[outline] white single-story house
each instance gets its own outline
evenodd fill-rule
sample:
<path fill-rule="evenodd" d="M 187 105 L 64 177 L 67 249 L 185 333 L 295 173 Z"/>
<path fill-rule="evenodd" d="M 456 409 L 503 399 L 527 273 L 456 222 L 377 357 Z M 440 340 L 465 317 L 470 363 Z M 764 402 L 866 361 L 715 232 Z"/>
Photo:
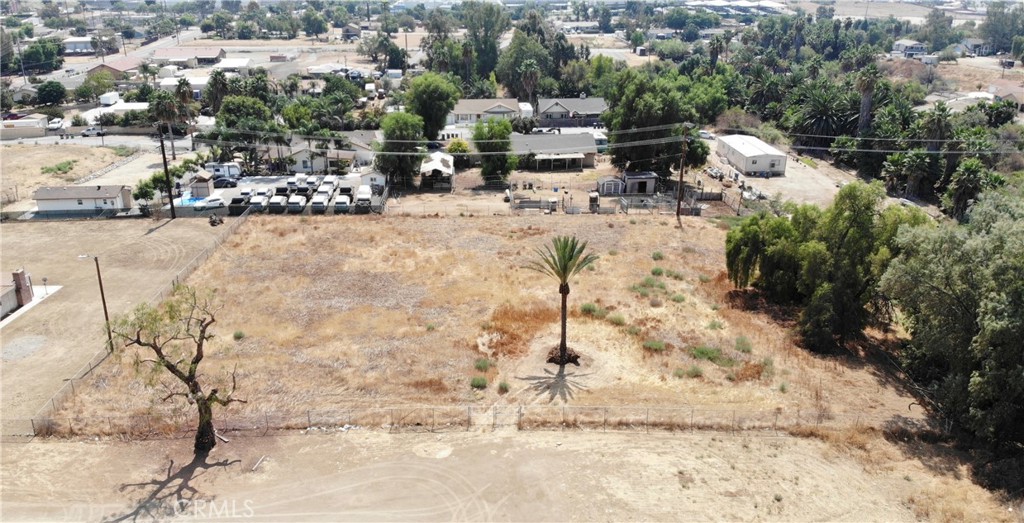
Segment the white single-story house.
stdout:
<path fill-rule="evenodd" d="M 177 65 L 185 67 L 195 68 L 200 65 L 212 65 L 225 58 L 226 54 L 223 48 L 211 47 L 170 47 L 155 50 L 152 56 L 152 62 L 159 65 Z"/>
<path fill-rule="evenodd" d="M 15 101 L 18 102 L 27 102 L 35 98 L 38 94 L 38 89 L 33 85 L 27 83 L 13 90 L 12 94 Z"/>
<path fill-rule="evenodd" d="M 353 168 L 345 175 L 339 178 L 341 185 L 351 187 L 353 193 L 359 185 L 367 185 L 371 186 L 376 185 L 382 186 L 386 185 L 386 177 L 381 173 L 371 167 Z"/>
<path fill-rule="evenodd" d="M 477 121 L 492 118 L 506 118 L 510 119 L 522 115 L 517 99 L 460 99 L 447 117 L 447 125 L 474 125 Z"/>
<path fill-rule="evenodd" d="M 354 151 L 353 166 L 367 166 L 373 164 L 376 154 L 374 147 L 375 142 L 379 143 L 383 141 L 383 133 L 378 130 L 360 130 L 356 131 L 345 131 L 340 134 L 348 139 L 350 149 Z"/>
<path fill-rule="evenodd" d="M 124 211 L 133 207 L 132 190 L 130 186 L 118 185 L 101 186 L 85 185 L 73 185 L 75 186 L 41 187 L 35 191 L 34 195 L 39 213 L 74 213 L 93 214 L 104 211 Z"/>
<path fill-rule="evenodd" d="M 63 40 L 62 43 L 65 49 L 65 54 L 90 54 L 96 52 L 92 45 L 92 37 L 86 36 L 81 37 L 70 37 Z"/>
<path fill-rule="evenodd" d="M 907 58 L 911 58 L 917 55 L 926 53 L 927 49 L 925 45 L 915 40 L 907 39 L 901 39 L 894 42 L 892 50 L 893 54 L 901 55 Z"/>
<path fill-rule="evenodd" d="M 963 54 L 981 56 L 987 56 L 991 54 L 991 46 L 982 39 L 976 38 L 967 38 L 962 41 L 952 46 L 952 50 L 957 53 L 963 55 Z"/>
<path fill-rule="evenodd" d="M 215 70 L 221 70 L 227 73 L 236 73 L 243 77 L 247 77 L 252 67 L 252 59 L 248 58 L 224 58 L 211 67 Z"/>
<path fill-rule="evenodd" d="M 512 153 L 521 156 L 532 155 L 532 164 L 520 165 L 520 168 L 532 168 L 536 169 L 547 168 L 552 170 L 561 169 L 572 169 L 592 167 L 596 165 L 597 146 L 593 135 L 588 133 L 560 134 L 536 134 L 524 135 L 515 133 L 510 136 L 511 148 Z"/>
<path fill-rule="evenodd" d="M 187 80 L 191 86 L 193 93 L 193 98 L 197 100 L 201 98 L 202 92 L 209 83 L 210 76 L 195 76 L 193 77 L 172 77 L 162 78 L 159 83 L 159 89 L 164 91 L 175 92 L 179 82 L 183 78 Z"/>
<path fill-rule="evenodd" d="M 540 127 L 592 126 L 600 122 L 601 116 L 609 107 L 603 98 L 597 97 L 590 98 L 581 97 L 580 98 L 538 99 L 538 123 Z"/>
<path fill-rule="evenodd" d="M 995 101 L 1000 101 L 1009 100 L 1013 102 L 1017 105 L 1019 111 L 1024 111 L 1024 84 L 1019 81 L 1007 79 L 997 79 L 991 81 L 988 92 L 992 93 Z"/>
<path fill-rule="evenodd" d="M 732 166 L 745 175 L 750 174 L 770 173 L 770 175 L 784 175 L 786 170 L 787 158 L 786 154 L 772 146 L 755 137 L 746 135 L 727 135 L 718 137 L 717 154 L 728 161 Z"/>

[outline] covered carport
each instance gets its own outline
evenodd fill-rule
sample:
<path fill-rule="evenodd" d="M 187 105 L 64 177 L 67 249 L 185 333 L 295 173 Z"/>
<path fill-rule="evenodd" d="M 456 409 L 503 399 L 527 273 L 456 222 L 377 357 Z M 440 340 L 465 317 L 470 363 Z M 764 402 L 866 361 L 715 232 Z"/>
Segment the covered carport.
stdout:
<path fill-rule="evenodd" d="M 535 170 L 540 170 L 545 167 L 549 170 L 558 170 L 583 169 L 583 163 L 586 156 L 582 153 L 542 153 L 534 155 L 534 166 Z"/>

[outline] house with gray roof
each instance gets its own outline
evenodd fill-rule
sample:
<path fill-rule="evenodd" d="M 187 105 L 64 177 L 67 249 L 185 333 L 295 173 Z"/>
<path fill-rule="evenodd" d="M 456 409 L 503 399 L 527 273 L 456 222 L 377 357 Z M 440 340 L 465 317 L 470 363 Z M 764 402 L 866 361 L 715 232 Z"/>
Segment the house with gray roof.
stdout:
<path fill-rule="evenodd" d="M 75 214 L 92 215 L 107 212 L 119 212 L 128 210 L 133 207 L 132 190 L 130 186 L 115 185 L 73 185 L 71 186 L 41 187 L 36 190 L 33 197 L 37 204 L 37 214 Z"/>
<path fill-rule="evenodd" d="M 609 108 L 604 99 L 599 97 L 589 98 L 565 98 L 549 99 L 543 98 L 538 100 L 538 126 L 543 127 L 578 127 L 591 126 L 600 123 L 600 116 Z"/>
<path fill-rule="evenodd" d="M 510 119 L 521 115 L 520 103 L 515 99 L 460 99 L 448 115 L 447 124 L 451 125 L 468 126 L 473 125 L 478 121 L 496 117 Z"/>

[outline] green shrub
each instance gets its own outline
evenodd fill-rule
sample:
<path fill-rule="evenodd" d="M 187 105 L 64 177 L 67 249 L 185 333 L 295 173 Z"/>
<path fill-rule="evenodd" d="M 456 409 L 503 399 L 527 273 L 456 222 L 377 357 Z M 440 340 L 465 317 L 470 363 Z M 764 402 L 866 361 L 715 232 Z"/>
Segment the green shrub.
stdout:
<path fill-rule="evenodd" d="M 741 336 L 736 339 L 735 348 L 738 352 L 748 354 L 752 352 L 752 344 L 748 338 L 744 336 Z"/>
<path fill-rule="evenodd" d="M 501 394 L 505 394 L 509 392 L 510 390 L 510 386 L 507 382 L 503 381 L 501 383 L 500 381 L 498 388 L 498 392 Z"/>
<path fill-rule="evenodd" d="M 428 323 L 426 326 L 426 330 L 431 332 L 435 330 L 436 330 L 436 325 L 433 323 Z"/>
<path fill-rule="evenodd" d="M 641 327 L 635 326 L 629 326 L 626 330 L 627 334 L 634 336 L 639 335 L 642 331 Z"/>
<path fill-rule="evenodd" d="M 660 267 L 655 267 L 651 269 L 651 274 L 654 276 L 659 277 L 663 275 L 665 271 Z"/>
<path fill-rule="evenodd" d="M 637 223 L 635 219 L 630 219 L 629 223 L 632 225 L 635 225 Z"/>
<path fill-rule="evenodd" d="M 240 330 L 236 330 L 233 335 L 233 339 L 236 341 L 242 340 L 245 336 L 244 332 Z"/>
<path fill-rule="evenodd" d="M 77 127 L 88 126 L 88 122 L 81 114 L 77 114 L 72 117 L 71 125 Z"/>
<path fill-rule="evenodd" d="M 659 352 L 664 351 L 665 347 L 665 343 L 663 341 L 653 340 L 648 340 L 643 343 L 643 348 L 650 351 Z"/>
<path fill-rule="evenodd" d="M 724 328 L 724 325 L 718 320 L 713 320 L 708 324 L 707 328 L 711 330 L 720 330 Z"/>
<path fill-rule="evenodd" d="M 471 387 L 475 389 L 485 389 L 488 384 L 486 377 L 481 376 L 477 376 L 472 378 L 471 383 Z"/>
<path fill-rule="evenodd" d="M 613 249 L 614 250 L 609 250 L 608 253 L 611 256 L 616 256 L 618 253 L 618 251 Z"/>
<path fill-rule="evenodd" d="M 483 372 L 487 372 L 491 366 L 491 362 L 486 358 L 481 358 L 476 360 L 474 367 L 479 371 Z"/>
<path fill-rule="evenodd" d="M 656 251 L 651 254 L 653 261 L 659 261 L 664 259 L 664 254 L 660 251 Z"/>
<path fill-rule="evenodd" d="M 673 373 L 674 378 L 681 378 L 685 377 L 685 370 L 681 368 L 676 368 Z"/>
<path fill-rule="evenodd" d="M 625 318 L 620 314 L 614 314 L 608 317 L 608 321 L 614 325 L 619 326 L 623 326 L 625 323 Z"/>
<path fill-rule="evenodd" d="M 580 308 L 581 313 L 587 315 L 593 315 L 597 312 L 599 308 L 597 304 L 591 303 L 583 303 Z"/>
<path fill-rule="evenodd" d="M 698 378 L 703 376 L 703 370 L 700 366 L 693 365 L 687 368 L 685 372 L 685 376 L 691 378 Z"/>
<path fill-rule="evenodd" d="M 703 345 L 691 347 L 690 352 L 691 356 L 699 360 L 706 360 L 723 367 L 731 367 L 735 365 L 736 361 L 722 354 L 722 352 L 719 348 Z"/>
<path fill-rule="evenodd" d="M 700 275 L 698 278 L 701 283 L 707 283 L 711 281 L 711 278 L 708 276 L 704 275 Z"/>
<path fill-rule="evenodd" d="M 771 379 L 774 375 L 774 363 L 772 358 L 768 357 L 761 360 L 762 372 L 761 379 Z"/>
<path fill-rule="evenodd" d="M 780 384 L 779 389 L 780 392 L 785 394 L 786 392 L 787 394 L 788 388 L 787 383 L 784 382 Z"/>
<path fill-rule="evenodd" d="M 77 161 L 73 159 L 71 160 L 66 160 L 52 166 L 41 167 L 41 174 L 66 174 L 71 171 Z"/>
<path fill-rule="evenodd" d="M 672 301 L 676 303 L 681 303 L 685 301 L 685 296 L 681 294 L 677 293 L 678 294 L 674 294 L 671 298 Z"/>

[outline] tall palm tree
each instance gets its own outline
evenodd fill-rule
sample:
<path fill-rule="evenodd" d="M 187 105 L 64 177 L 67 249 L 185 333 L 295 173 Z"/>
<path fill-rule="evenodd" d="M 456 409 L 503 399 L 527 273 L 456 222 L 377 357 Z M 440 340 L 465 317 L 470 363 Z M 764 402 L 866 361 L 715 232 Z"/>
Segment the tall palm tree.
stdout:
<path fill-rule="evenodd" d="M 528 99 L 528 103 L 533 107 L 533 94 L 540 77 L 540 67 L 534 59 L 526 59 L 520 66 L 518 70 L 525 93 Z"/>
<path fill-rule="evenodd" d="M 574 236 L 558 236 L 553 238 L 551 246 L 545 246 L 544 250 L 537 248 L 536 252 L 539 259 L 530 262 L 526 267 L 530 269 L 550 276 L 559 282 L 559 292 L 561 296 L 561 332 L 558 364 L 563 367 L 567 362 L 567 345 L 566 340 L 567 318 L 567 298 L 570 292 L 569 279 L 598 260 L 598 256 L 592 253 L 586 253 L 588 242 L 581 242 Z"/>
<path fill-rule="evenodd" d="M 150 96 L 149 103 L 149 109 L 151 118 L 162 124 L 166 124 L 168 133 L 172 133 L 171 140 L 172 156 L 172 160 L 176 159 L 176 154 L 173 137 L 172 124 L 179 119 L 179 104 L 172 93 L 162 90 L 158 90 Z M 164 132 L 161 128 L 160 133 Z"/>
<path fill-rule="evenodd" d="M 144 83 L 148 83 L 151 78 L 154 84 L 153 87 L 156 88 L 156 77 L 158 72 L 156 68 L 152 65 L 148 63 L 142 63 L 138 69 L 138 73 L 143 77 Z"/>
<path fill-rule="evenodd" d="M 174 96 L 179 105 L 179 120 L 184 123 L 190 126 L 194 115 L 194 94 L 191 84 L 187 78 L 180 78 L 175 89 Z"/>
<path fill-rule="evenodd" d="M 856 88 L 861 95 L 858 123 L 858 136 L 863 137 L 870 130 L 872 105 L 875 88 L 881 76 L 881 74 L 875 65 L 871 64 L 859 72 L 856 77 Z"/>
<path fill-rule="evenodd" d="M 228 80 L 223 70 L 217 69 L 211 73 L 207 86 L 204 92 L 204 98 L 206 98 L 214 114 L 218 112 L 225 96 L 229 94 L 229 87 Z"/>
<path fill-rule="evenodd" d="M 716 68 L 719 57 L 725 48 L 725 40 L 719 35 L 715 35 L 711 40 L 708 47 L 710 55 L 710 71 L 713 75 Z"/>

